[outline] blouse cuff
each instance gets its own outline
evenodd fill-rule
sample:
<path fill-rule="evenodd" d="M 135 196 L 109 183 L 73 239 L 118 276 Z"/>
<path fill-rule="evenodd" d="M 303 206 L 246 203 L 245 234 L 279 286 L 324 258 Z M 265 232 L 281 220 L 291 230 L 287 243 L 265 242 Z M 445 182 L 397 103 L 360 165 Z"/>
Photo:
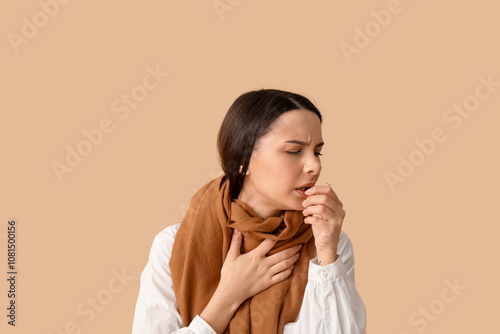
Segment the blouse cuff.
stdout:
<path fill-rule="evenodd" d="M 332 281 L 333 282 L 346 275 L 346 272 L 344 264 L 340 256 L 338 256 L 338 259 L 334 262 L 330 264 L 323 266 L 318 265 L 318 258 L 316 257 L 310 261 L 308 276 L 309 281 L 324 282 Z"/>
<path fill-rule="evenodd" d="M 194 319 L 190 322 L 189 328 L 193 333 L 202 334 L 208 333 L 213 334 L 217 334 L 207 322 L 198 315 L 196 315 Z"/>

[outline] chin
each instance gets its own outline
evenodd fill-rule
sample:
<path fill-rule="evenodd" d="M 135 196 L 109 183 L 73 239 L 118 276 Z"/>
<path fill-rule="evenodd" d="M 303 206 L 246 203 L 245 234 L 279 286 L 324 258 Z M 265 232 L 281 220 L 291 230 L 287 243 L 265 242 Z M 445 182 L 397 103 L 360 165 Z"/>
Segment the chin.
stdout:
<path fill-rule="evenodd" d="M 292 204 L 294 205 L 288 206 L 290 207 L 284 210 L 304 211 L 304 207 L 302 205 L 302 201 L 299 202 L 301 203 Z"/>

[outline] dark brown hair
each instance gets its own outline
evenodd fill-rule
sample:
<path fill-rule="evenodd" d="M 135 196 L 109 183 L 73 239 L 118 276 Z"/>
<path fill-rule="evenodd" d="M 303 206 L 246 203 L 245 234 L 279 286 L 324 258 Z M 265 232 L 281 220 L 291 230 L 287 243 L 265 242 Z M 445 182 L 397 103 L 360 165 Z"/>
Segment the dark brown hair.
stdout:
<path fill-rule="evenodd" d="M 235 100 L 226 114 L 219 131 L 217 139 L 217 146 L 221 165 L 226 177 L 229 179 L 232 198 L 237 198 L 241 190 L 252 152 L 258 139 L 269 132 L 274 121 L 282 114 L 288 111 L 300 109 L 308 110 L 317 114 L 322 123 L 321 113 L 310 100 L 301 95 L 285 91 L 273 89 L 262 89 L 245 93 Z M 239 166 L 242 166 L 241 174 Z"/>

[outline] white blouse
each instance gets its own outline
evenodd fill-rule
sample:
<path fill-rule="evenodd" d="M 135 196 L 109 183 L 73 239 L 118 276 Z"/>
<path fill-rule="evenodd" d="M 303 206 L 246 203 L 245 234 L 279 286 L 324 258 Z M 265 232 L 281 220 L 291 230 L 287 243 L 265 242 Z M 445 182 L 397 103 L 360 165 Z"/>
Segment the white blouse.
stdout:
<path fill-rule="evenodd" d="M 339 257 L 334 263 L 324 266 L 317 265 L 317 257 L 310 261 L 308 272 L 308 282 L 306 286 L 301 308 L 296 321 L 286 324 L 284 328 L 284 334 L 308 333 L 325 334 L 366 334 L 366 314 L 365 307 L 355 287 L 353 247 L 347 235 L 341 230 L 338 248 Z M 177 223 L 162 230 L 154 239 L 149 256 L 149 260 L 140 276 L 140 289 L 134 315 L 132 334 L 217 334 L 198 314 L 187 327 L 183 327 L 173 289 L 169 265 L 172 248 L 175 236 L 181 223 Z"/>

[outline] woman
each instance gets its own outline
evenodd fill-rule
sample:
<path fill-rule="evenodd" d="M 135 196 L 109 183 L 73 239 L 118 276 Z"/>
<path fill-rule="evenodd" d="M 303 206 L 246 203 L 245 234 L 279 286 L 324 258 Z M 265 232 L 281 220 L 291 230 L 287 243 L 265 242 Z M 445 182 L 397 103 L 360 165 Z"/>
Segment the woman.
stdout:
<path fill-rule="evenodd" d="M 348 237 L 341 229 L 345 213 L 342 204 L 329 184 L 316 185 L 322 168 L 320 159 L 323 143 L 321 129 L 322 116 L 317 108 L 306 98 L 297 94 L 273 89 L 263 89 L 246 93 L 237 98 L 227 112 L 218 134 L 218 151 L 224 174 L 203 186 L 193 197 L 186 215 L 181 223 L 166 228 L 157 235 L 153 243 L 148 263 L 141 276 L 141 285 L 134 318 L 133 333 L 286 333 L 365 333 L 365 308 L 354 284 L 354 260 L 352 246 Z"/>

